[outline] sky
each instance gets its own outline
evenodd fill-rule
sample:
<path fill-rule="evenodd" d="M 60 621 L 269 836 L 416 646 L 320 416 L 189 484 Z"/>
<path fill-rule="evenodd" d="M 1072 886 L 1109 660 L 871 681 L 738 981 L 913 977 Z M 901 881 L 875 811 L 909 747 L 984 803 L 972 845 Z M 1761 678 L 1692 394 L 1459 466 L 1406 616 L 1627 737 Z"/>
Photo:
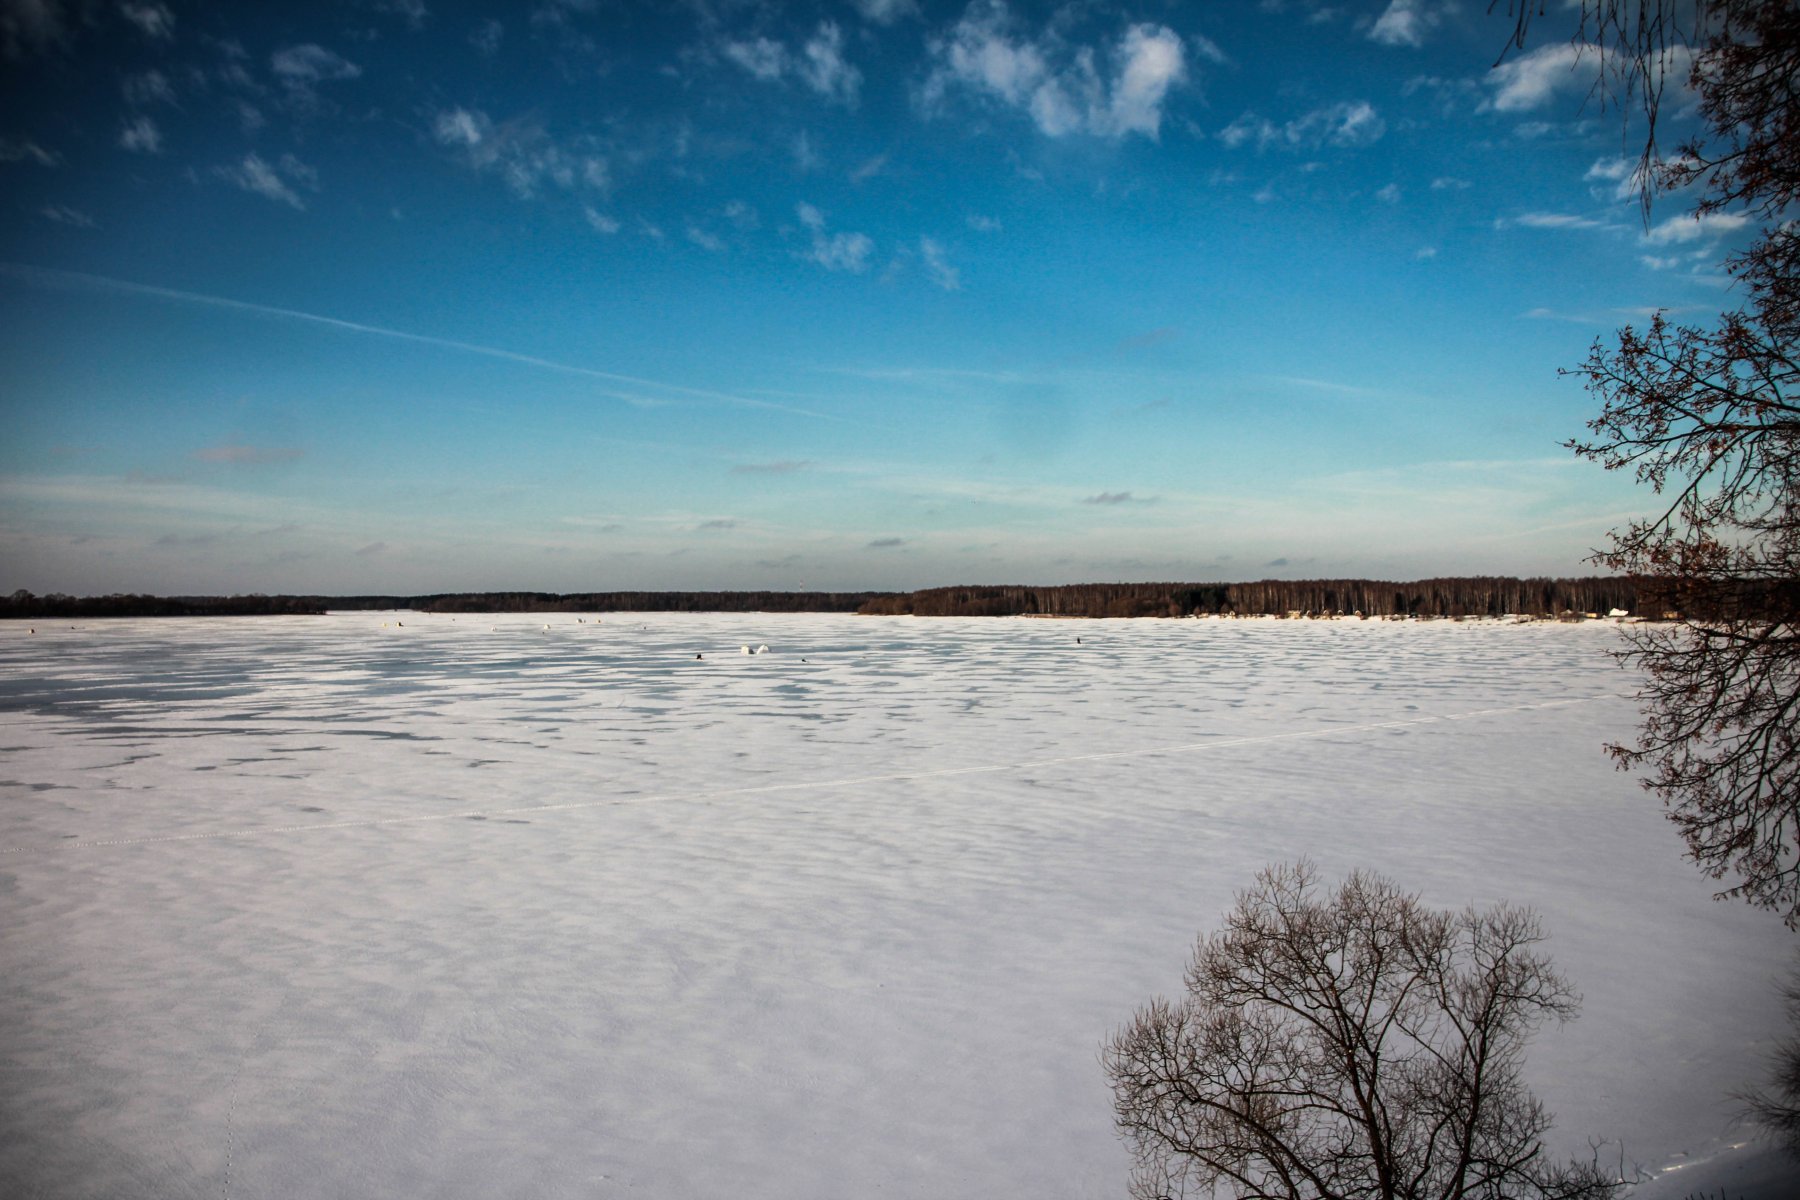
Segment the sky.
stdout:
<path fill-rule="evenodd" d="M 1729 213 L 1700 224 L 1670 197 L 1644 218 L 1630 180 L 1642 133 L 1589 95 L 1595 69 L 1554 11 L 1505 57 L 1512 21 L 1480 0 L 1026 3 L 1021 0 L 565 0 L 504 4 L 361 0 L 245 5 L 146 0 L 0 0 L 0 417 L 0 589 L 80 593 L 405 593 L 448 590 L 905 589 L 949 584 L 1584 573 L 1608 529 L 1652 506 L 1647 491 L 1564 450 L 1600 406 L 1568 369 L 1600 338 L 1660 307 L 1697 321 L 1736 304 L 1717 265 L 1744 223 Z M 1693 117 L 1679 93 L 1665 107 L 1669 131 Z"/>

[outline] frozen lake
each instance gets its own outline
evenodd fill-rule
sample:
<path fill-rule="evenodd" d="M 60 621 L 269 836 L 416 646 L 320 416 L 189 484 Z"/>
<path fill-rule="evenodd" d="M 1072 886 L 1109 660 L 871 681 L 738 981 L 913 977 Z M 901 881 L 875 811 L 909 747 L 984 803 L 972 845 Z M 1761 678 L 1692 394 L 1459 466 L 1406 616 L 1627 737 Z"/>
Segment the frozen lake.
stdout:
<path fill-rule="evenodd" d="M 0 1194 L 21 1197 L 911 1197 L 1121 1197 L 1128 1177 L 1097 1055 L 1100 1042 L 1150 994 L 1175 990 L 1192 945 L 1264 864 L 1311 855 L 1328 878 L 1370 866 L 1445 908 L 1510 898 L 1541 912 L 1555 962 L 1585 996 L 1582 1018 L 1535 1043 L 1525 1077 L 1554 1113 L 1559 1153 L 1609 1138 L 1648 1170 L 1708 1156 L 1735 1139 L 1727 1091 L 1757 1080 L 1783 1020 L 1775 988 L 1795 941 L 1773 916 L 1711 899 L 1658 806 L 1600 750 L 1637 723 L 1612 627 L 1381 622 L 932 620 L 814 615 L 493 616 L 356 613 L 326 617 L 0 624 Z"/>

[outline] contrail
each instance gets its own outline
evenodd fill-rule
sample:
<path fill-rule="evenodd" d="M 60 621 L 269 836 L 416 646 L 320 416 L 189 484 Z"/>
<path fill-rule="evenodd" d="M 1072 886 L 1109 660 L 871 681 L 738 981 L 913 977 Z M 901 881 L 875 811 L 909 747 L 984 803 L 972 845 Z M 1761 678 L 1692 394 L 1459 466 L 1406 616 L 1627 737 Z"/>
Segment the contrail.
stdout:
<path fill-rule="evenodd" d="M 0 273 L 37 286 L 85 287 L 98 290 L 163 299 L 313 324 L 348 332 L 437 347 L 608 382 L 649 388 L 696 398 L 826 420 L 838 419 L 827 414 L 716 391 L 688 387 L 565 363 L 495 347 L 370 325 L 303 311 L 122 280 L 85 273 L 6 262 L 0 264 Z"/>

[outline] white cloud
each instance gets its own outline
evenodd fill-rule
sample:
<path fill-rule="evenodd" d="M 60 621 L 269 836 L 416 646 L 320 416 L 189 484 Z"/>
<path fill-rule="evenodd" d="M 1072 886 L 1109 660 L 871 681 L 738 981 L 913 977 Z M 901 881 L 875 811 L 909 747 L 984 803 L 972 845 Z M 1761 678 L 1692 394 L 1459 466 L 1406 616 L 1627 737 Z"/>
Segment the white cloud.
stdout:
<path fill-rule="evenodd" d="M 757 211 L 751 206 L 740 200 L 734 200 L 727 203 L 722 210 L 722 214 L 737 229 L 748 232 L 760 228 L 761 218 Z"/>
<path fill-rule="evenodd" d="M 878 175 L 886 168 L 889 158 L 888 154 L 880 154 L 866 160 L 852 171 L 848 178 L 853 183 L 860 184 Z"/>
<path fill-rule="evenodd" d="M 53 222 L 77 228 L 91 229 L 96 227 L 96 222 L 89 214 L 64 205 L 47 205 L 39 210 L 39 215 Z"/>
<path fill-rule="evenodd" d="M 166 5 L 158 2 L 142 3 L 127 2 L 119 4 L 119 10 L 124 19 L 139 29 L 144 36 L 156 40 L 168 40 L 172 38 L 175 20 L 174 15 Z"/>
<path fill-rule="evenodd" d="M 946 291 L 960 290 L 960 276 L 958 270 L 949 263 L 941 244 L 929 237 L 920 237 L 920 251 L 925 263 L 927 271 L 935 284 Z"/>
<path fill-rule="evenodd" d="M 830 99 L 847 104 L 855 104 L 862 77 L 860 72 L 842 57 L 843 35 L 836 22 L 826 21 L 821 23 L 817 32 L 804 46 L 797 67 L 798 74 L 814 90 Z"/>
<path fill-rule="evenodd" d="M 448 146 L 473 147 L 482 141 L 486 131 L 491 129 L 491 121 L 484 113 L 457 108 L 439 113 L 434 124 L 434 133 L 439 143 Z"/>
<path fill-rule="evenodd" d="M 429 11 L 423 0 L 382 0 L 376 6 L 378 10 L 400 16 L 412 30 L 422 29 Z"/>
<path fill-rule="evenodd" d="M 1431 189 L 1436 191 L 1451 190 L 1465 190 L 1473 186 L 1469 181 L 1455 177 L 1444 176 L 1433 179 L 1430 185 Z"/>
<path fill-rule="evenodd" d="M 567 190 L 582 185 L 603 193 L 610 187 L 610 172 L 606 158 L 596 153 L 566 149 L 557 145 L 533 118 L 520 118 L 496 124 L 484 111 L 458 108 L 438 112 L 433 124 L 433 134 L 439 144 L 457 151 L 474 170 L 496 172 L 513 192 L 523 199 L 532 199 L 546 183 Z"/>
<path fill-rule="evenodd" d="M 1552 43 L 1495 66 L 1486 78 L 1494 92 L 1487 105 L 1499 112 L 1524 112 L 1542 107 L 1550 102 L 1559 91 L 1573 87 L 1585 89 L 1592 83 L 1591 71 L 1578 71 L 1580 61 L 1589 55 L 1590 48 L 1579 44 Z"/>
<path fill-rule="evenodd" d="M 309 43 L 282 48 L 271 55 L 271 68 L 280 79 L 291 86 L 303 88 L 319 82 L 354 79 L 362 74 L 361 68 L 322 46 Z"/>
<path fill-rule="evenodd" d="M 1543 212 L 1530 212 L 1511 218 L 1503 218 L 1495 221 L 1495 229 L 1518 227 L 1537 229 L 1593 229 L 1605 227 L 1605 223 L 1596 219 L 1570 214 Z"/>
<path fill-rule="evenodd" d="M 591 206 L 584 206 L 583 210 L 585 218 L 590 226 L 597 232 L 607 235 L 617 234 L 621 227 L 620 222 L 610 216 L 600 212 Z"/>
<path fill-rule="evenodd" d="M 1255 140 L 1259 151 L 1272 145 L 1298 149 L 1312 149 L 1326 144 L 1346 148 L 1366 147 L 1379 140 L 1386 132 L 1385 121 L 1371 103 L 1357 99 L 1318 107 L 1280 126 L 1252 112 L 1245 113 L 1219 132 L 1218 138 L 1233 149 Z"/>
<path fill-rule="evenodd" d="M 1402 197 L 1402 189 L 1395 183 L 1391 182 L 1376 192 L 1376 198 L 1387 204 L 1398 204 Z"/>
<path fill-rule="evenodd" d="M 701 248 L 715 253 L 724 251 L 726 247 L 724 242 L 717 236 L 695 225 L 689 224 L 686 229 L 686 236 L 688 241 Z"/>
<path fill-rule="evenodd" d="M 1611 186 L 1594 188 L 1595 195 L 1603 195 L 1615 201 L 1624 201 L 1637 198 L 1642 191 L 1643 176 L 1638 162 L 1619 157 L 1597 159 L 1584 175 L 1584 181 Z"/>
<path fill-rule="evenodd" d="M 1433 246 L 1424 246 L 1415 252 L 1413 256 L 1415 260 L 1423 261 L 1435 258 L 1438 254 L 1437 248 Z"/>
<path fill-rule="evenodd" d="M 1741 230 L 1750 224 L 1751 218 L 1745 213 L 1710 213 L 1697 216 L 1685 215 L 1669 218 L 1659 223 L 1645 234 L 1643 239 L 1647 244 L 1656 245 L 1683 244 L 1730 234 Z"/>
<path fill-rule="evenodd" d="M 999 232 L 1003 228 L 1000 219 L 972 213 L 966 217 L 966 223 L 970 228 L 979 232 Z"/>
<path fill-rule="evenodd" d="M 1290 130 L 1296 127 L 1302 130 L 1317 128 L 1325 140 L 1338 146 L 1362 146 L 1371 144 L 1385 134 L 1385 123 L 1372 105 L 1365 101 L 1343 102 L 1309 113 L 1297 123 L 1290 123 Z M 1304 136 L 1296 139 L 1294 133 L 1290 132 L 1290 140 L 1303 140 Z"/>
<path fill-rule="evenodd" d="M 135 107 L 140 107 L 153 103 L 176 104 L 176 97 L 169 80 L 161 71 L 150 70 L 126 77 L 121 86 L 121 91 L 127 103 Z"/>
<path fill-rule="evenodd" d="M 976 0 L 947 35 L 930 39 L 929 50 L 933 65 L 918 97 L 927 112 L 939 108 L 953 88 L 962 88 L 1028 113 L 1041 132 L 1053 138 L 1081 132 L 1120 139 L 1131 132 L 1157 138 L 1168 92 L 1187 79 L 1186 48 L 1181 38 L 1166 26 L 1144 23 L 1129 26 L 1111 52 L 1112 78 L 1102 78 L 1093 47 L 1068 48 L 1051 33 L 1033 37 L 1021 29 L 1003 0 Z M 1219 54 L 1210 42 L 1196 45 L 1207 58 Z"/>
<path fill-rule="evenodd" d="M 727 43 L 722 50 L 725 55 L 760 81 L 777 81 L 787 69 L 787 53 L 785 47 L 780 43 L 765 37 L 759 37 L 751 41 Z"/>
<path fill-rule="evenodd" d="M 938 62 L 925 86 L 928 99 L 937 99 L 954 81 L 982 89 L 1015 106 L 1029 105 L 1031 93 L 1045 82 L 1050 73 L 1042 52 L 1029 42 L 1014 42 L 1008 35 L 1010 16 L 1001 0 L 972 5 L 953 30 L 949 40 L 934 40 L 931 49 Z"/>
<path fill-rule="evenodd" d="M 304 451 L 293 447 L 277 447 L 259 446 L 237 443 L 223 443 L 198 449 L 191 455 L 196 460 L 209 463 L 247 465 L 264 465 L 293 461 L 304 456 Z"/>
<path fill-rule="evenodd" d="M 275 164 L 271 164 L 253 152 L 236 165 L 216 168 L 215 173 L 242 189 L 297 209 L 305 209 L 305 204 L 290 184 L 297 183 L 312 189 L 317 187 L 317 172 L 291 155 L 285 155 Z"/>
<path fill-rule="evenodd" d="M 45 149 L 32 141 L 7 138 L 0 138 L 0 163 L 11 163 L 29 160 L 42 166 L 53 167 L 60 165 L 61 156 Z"/>
<path fill-rule="evenodd" d="M 1422 47 L 1428 33 L 1440 23 L 1446 12 L 1454 10 L 1455 4 L 1445 4 L 1438 0 L 1390 0 L 1388 6 L 1370 28 L 1367 35 L 1369 39 L 1384 45 L 1395 46 Z"/>
<path fill-rule="evenodd" d="M 811 89 L 831 100 L 854 106 L 862 80 L 861 72 L 843 57 L 844 36 L 841 29 L 834 21 L 821 21 L 816 32 L 794 53 L 780 42 L 761 36 L 751 40 L 728 42 L 722 48 L 723 55 L 760 81 L 776 82 L 791 74 Z"/>
<path fill-rule="evenodd" d="M 1246 112 L 1219 131 L 1217 136 L 1228 148 L 1235 149 L 1253 140 L 1262 148 L 1277 140 L 1280 131 L 1274 123 L 1253 113 Z"/>
<path fill-rule="evenodd" d="M 796 168 L 803 174 L 818 170 L 822 165 L 822 159 L 812 144 L 810 137 L 804 130 L 794 138 L 793 151 Z"/>
<path fill-rule="evenodd" d="M 1119 137 L 1131 132 L 1141 133 L 1153 139 L 1158 136 L 1164 101 L 1169 90 L 1186 79 L 1186 69 L 1182 39 L 1166 27 L 1147 24 L 1130 26 L 1115 52 L 1117 75 L 1103 119 L 1095 119 L 1096 131 Z"/>
<path fill-rule="evenodd" d="M 829 270 L 861 273 L 865 271 L 874 248 L 872 240 L 862 233 L 827 232 L 825 219 L 821 211 L 809 203 L 801 202 L 795 207 L 798 218 L 811 233 L 811 248 L 803 257 Z"/>
<path fill-rule="evenodd" d="M 865 19 L 878 24 L 887 25 L 893 23 L 902 17 L 919 15 L 917 0 L 853 0 L 854 6 Z"/>
<path fill-rule="evenodd" d="M 498 52 L 504 36 L 504 26 L 498 20 L 486 19 L 469 34 L 469 42 L 482 54 L 490 57 Z"/>
<path fill-rule="evenodd" d="M 160 153 L 162 148 L 161 132 L 153 120 L 147 116 L 140 115 L 125 125 L 119 137 L 118 144 L 123 148 L 136 153 L 155 154 Z"/>
<path fill-rule="evenodd" d="M 1629 178 L 1634 172 L 1634 164 L 1622 157 L 1610 157 L 1596 160 L 1583 175 L 1584 180 L 1606 180 L 1616 182 Z"/>

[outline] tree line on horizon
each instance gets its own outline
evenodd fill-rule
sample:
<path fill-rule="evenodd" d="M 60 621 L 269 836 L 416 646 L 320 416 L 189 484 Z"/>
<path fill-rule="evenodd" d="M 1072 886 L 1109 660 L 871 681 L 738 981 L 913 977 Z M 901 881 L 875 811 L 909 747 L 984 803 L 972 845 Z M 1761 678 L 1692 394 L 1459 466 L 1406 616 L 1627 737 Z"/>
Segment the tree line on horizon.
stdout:
<path fill-rule="evenodd" d="M 330 611 L 412 610 L 439 613 L 555 612 L 814 612 L 933 616 L 1178 617 L 1202 615 L 1333 615 L 1444 617 L 1602 613 L 1617 609 L 1638 613 L 1640 601 L 1649 604 L 1638 579 L 1623 577 L 1562 578 L 1442 577 L 1411 582 L 1364 580 L 1266 580 L 1242 583 L 1129 583 L 939 587 L 908 592 L 646 591 L 560 593 L 524 591 L 342 596 L 302 595 L 163 596 L 131 594 L 79 597 L 58 593 L 40 596 L 22 589 L 0 599 L 0 618 L 20 618 L 241 615 L 318 615 Z"/>
<path fill-rule="evenodd" d="M 1483 576 L 1434 578 L 1409 583 L 1360 579 L 1309 580 L 1266 580 L 1238 583 L 1120 583 L 1047 586 L 944 587 L 872 598 L 858 610 L 869 614 L 936 616 L 1181 617 L 1201 615 L 1362 615 L 1372 617 L 1458 617 L 1606 613 L 1616 608 L 1637 614 L 1642 597 L 1639 582 L 1629 577 L 1525 578 Z"/>

